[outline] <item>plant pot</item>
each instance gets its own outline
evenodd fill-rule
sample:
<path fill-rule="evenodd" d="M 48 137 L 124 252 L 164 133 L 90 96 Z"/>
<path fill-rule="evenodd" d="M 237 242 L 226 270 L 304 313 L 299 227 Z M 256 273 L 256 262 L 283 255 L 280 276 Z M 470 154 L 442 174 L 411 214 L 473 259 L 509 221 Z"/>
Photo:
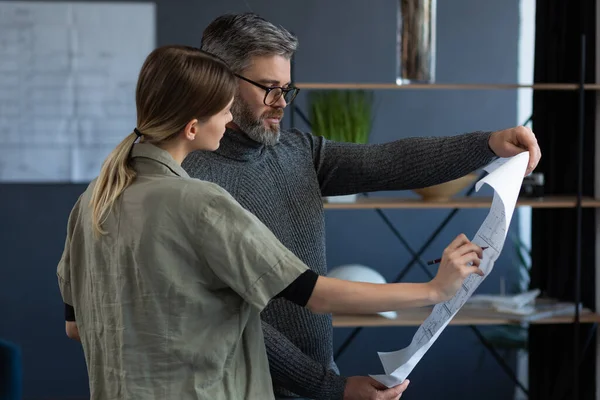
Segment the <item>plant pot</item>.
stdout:
<path fill-rule="evenodd" d="M 329 203 L 352 203 L 356 202 L 358 195 L 356 194 L 352 194 L 348 195 L 332 196 L 327 196 L 325 197 L 325 201 Z"/>

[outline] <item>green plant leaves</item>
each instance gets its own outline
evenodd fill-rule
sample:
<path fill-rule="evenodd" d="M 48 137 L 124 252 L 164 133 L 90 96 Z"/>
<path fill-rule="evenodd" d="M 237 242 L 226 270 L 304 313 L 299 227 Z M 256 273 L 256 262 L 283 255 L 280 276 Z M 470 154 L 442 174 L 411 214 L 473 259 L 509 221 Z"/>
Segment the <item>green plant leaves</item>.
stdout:
<path fill-rule="evenodd" d="M 361 143 L 367 143 L 372 126 L 373 100 L 374 95 L 371 91 L 359 90 L 323 90 L 309 92 L 310 118 L 313 133 L 333 141 Z"/>

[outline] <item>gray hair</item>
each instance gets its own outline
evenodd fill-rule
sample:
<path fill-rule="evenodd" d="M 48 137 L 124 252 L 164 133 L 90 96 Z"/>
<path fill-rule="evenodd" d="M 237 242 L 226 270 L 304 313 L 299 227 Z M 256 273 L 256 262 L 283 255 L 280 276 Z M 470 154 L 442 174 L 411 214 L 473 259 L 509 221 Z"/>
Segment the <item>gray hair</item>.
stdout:
<path fill-rule="evenodd" d="M 201 46 L 202 50 L 213 54 L 224 60 L 235 73 L 240 73 L 248 67 L 252 56 L 271 56 L 278 55 L 290 59 L 298 47 L 298 39 L 284 28 L 273 24 L 254 13 L 244 13 L 242 14 L 227 14 L 219 17 L 209 24 L 203 33 Z"/>

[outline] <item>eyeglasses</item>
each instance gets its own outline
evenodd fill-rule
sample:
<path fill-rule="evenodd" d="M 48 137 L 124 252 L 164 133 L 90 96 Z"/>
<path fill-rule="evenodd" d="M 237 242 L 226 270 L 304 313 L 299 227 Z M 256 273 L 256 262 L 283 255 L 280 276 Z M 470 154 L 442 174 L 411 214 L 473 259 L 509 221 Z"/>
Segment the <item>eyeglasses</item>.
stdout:
<path fill-rule="evenodd" d="M 253 85 L 262 89 L 266 91 L 263 101 L 265 105 L 270 106 L 274 105 L 282 96 L 287 104 L 290 104 L 295 98 L 300 90 L 301 89 L 291 86 L 286 88 L 277 86 L 271 87 L 265 86 L 235 73 L 235 76 Z"/>

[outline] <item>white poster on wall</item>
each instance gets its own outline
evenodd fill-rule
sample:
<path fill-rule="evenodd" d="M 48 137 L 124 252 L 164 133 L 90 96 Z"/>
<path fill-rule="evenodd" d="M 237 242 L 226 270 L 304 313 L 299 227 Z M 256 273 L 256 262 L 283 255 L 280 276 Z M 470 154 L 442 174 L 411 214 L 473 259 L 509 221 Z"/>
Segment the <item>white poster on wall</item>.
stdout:
<path fill-rule="evenodd" d="M 87 182 L 96 177 L 106 156 L 136 126 L 135 87 L 142 63 L 155 46 L 155 3 L 16 2 L 0 2 L 0 182 Z"/>

